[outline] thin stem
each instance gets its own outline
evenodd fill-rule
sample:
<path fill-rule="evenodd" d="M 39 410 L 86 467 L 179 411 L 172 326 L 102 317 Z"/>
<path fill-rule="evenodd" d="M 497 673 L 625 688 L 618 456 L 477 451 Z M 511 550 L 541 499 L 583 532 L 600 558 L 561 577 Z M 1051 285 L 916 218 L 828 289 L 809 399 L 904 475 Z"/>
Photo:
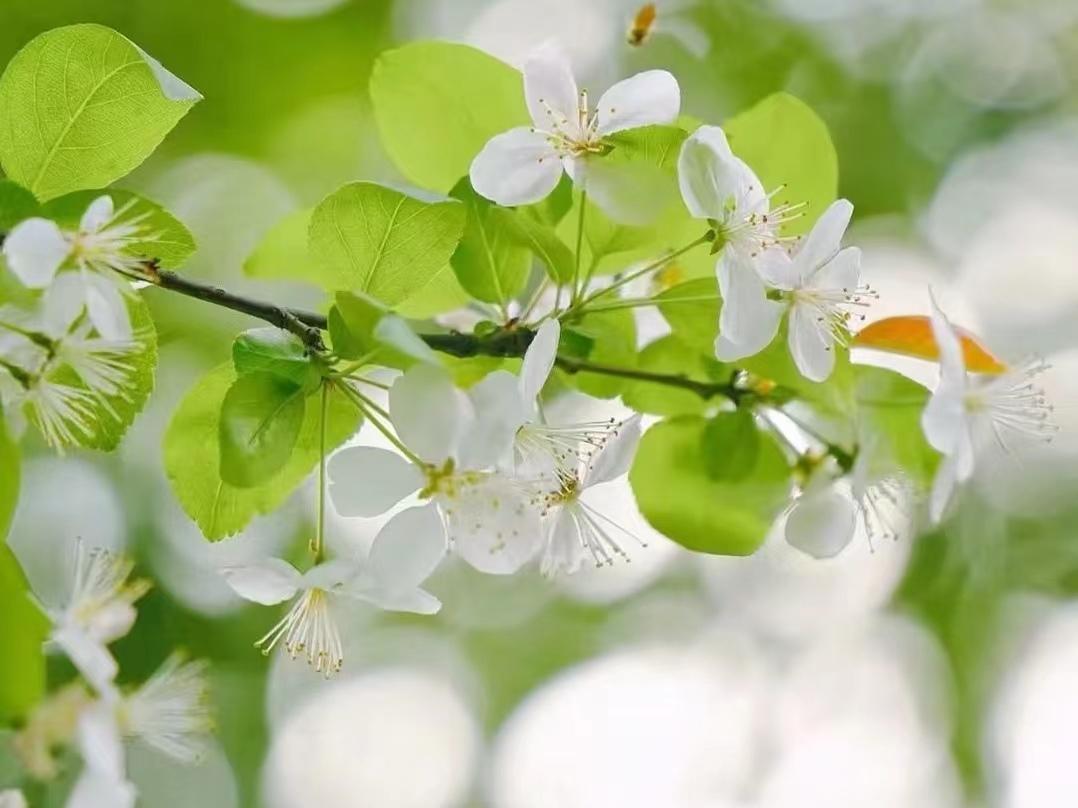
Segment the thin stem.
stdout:
<path fill-rule="evenodd" d="M 329 382 L 325 382 L 321 385 L 320 392 L 320 453 L 318 477 L 318 506 L 316 536 L 313 551 L 315 564 L 321 563 L 324 557 L 325 503 L 326 483 L 326 444 L 328 397 Z"/>
<path fill-rule="evenodd" d="M 585 213 L 587 205 L 587 192 L 582 189 L 580 197 L 580 205 L 577 224 L 577 232 L 572 283 L 572 290 L 570 302 L 570 310 L 576 305 L 579 295 L 583 293 L 583 289 L 579 287 L 580 277 L 580 268 L 582 257 L 585 217 Z"/>
<path fill-rule="evenodd" d="M 707 399 L 717 396 L 724 396 L 736 403 L 749 392 L 741 389 L 732 382 L 706 382 L 693 379 L 681 374 L 668 374 L 600 364 L 558 356 L 555 364 L 568 373 L 592 373 L 614 377 L 661 384 L 687 390 Z"/>

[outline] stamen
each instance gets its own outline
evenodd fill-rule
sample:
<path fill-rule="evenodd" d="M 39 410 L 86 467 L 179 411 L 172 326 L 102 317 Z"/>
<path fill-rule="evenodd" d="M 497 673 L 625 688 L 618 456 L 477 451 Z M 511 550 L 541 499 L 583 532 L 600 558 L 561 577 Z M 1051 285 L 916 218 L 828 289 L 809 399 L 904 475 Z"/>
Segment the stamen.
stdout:
<path fill-rule="evenodd" d="M 321 589 L 313 588 L 303 592 L 286 614 L 269 632 L 254 644 L 267 656 L 282 638 L 285 650 L 293 660 L 304 654 L 308 664 L 328 678 L 341 670 L 343 663 L 343 649 L 338 629 L 331 613 L 328 593 Z"/>

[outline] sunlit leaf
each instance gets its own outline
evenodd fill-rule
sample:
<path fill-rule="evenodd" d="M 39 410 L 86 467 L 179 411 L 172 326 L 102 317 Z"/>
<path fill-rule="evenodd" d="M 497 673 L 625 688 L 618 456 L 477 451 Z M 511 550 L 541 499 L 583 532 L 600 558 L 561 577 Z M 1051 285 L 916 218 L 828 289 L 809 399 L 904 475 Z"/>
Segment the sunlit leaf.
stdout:
<path fill-rule="evenodd" d="M 531 269 L 531 256 L 529 250 L 522 246 L 506 224 L 513 215 L 477 194 L 465 177 L 454 188 L 450 195 L 461 201 L 467 213 L 463 235 L 451 259 L 451 265 L 462 287 L 478 300 L 505 306 L 522 290 Z"/>
<path fill-rule="evenodd" d="M 24 717 L 45 693 L 45 663 L 42 646 L 48 630 L 48 620 L 37 605 L 31 600 L 29 585 L 12 551 L 8 546 L 0 544 L 0 635 L 4 643 L 4 651 L 0 657 L 0 726 Z"/>

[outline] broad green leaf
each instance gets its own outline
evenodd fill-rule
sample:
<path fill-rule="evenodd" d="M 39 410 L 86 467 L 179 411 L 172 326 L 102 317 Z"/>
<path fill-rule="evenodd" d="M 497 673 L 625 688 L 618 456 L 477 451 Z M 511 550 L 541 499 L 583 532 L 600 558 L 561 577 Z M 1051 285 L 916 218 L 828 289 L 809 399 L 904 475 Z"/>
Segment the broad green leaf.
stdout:
<path fill-rule="evenodd" d="M 517 126 L 528 125 L 529 119 L 524 101 L 521 74 L 510 66 L 472 47 L 444 42 L 416 42 L 382 53 L 375 63 L 369 85 L 374 114 L 386 153 L 412 183 L 439 192 L 448 192 L 468 171 L 473 159 L 492 136 Z"/>
<path fill-rule="evenodd" d="M 18 184 L 8 179 L 2 179 L 0 183 L 0 233 L 5 233 L 9 231 L 17 224 L 25 219 L 40 215 L 40 205 L 32 193 Z"/>
<path fill-rule="evenodd" d="M 232 347 L 233 364 L 238 375 L 262 372 L 269 373 L 304 387 L 310 388 L 317 383 L 320 374 L 303 342 L 294 335 L 274 327 L 250 329 L 237 336 Z"/>
<path fill-rule="evenodd" d="M 573 201 L 573 182 L 564 172 L 555 188 L 545 199 L 531 205 L 521 206 L 515 209 L 523 216 L 551 228 L 556 228 L 572 207 Z"/>
<path fill-rule="evenodd" d="M 520 210 L 514 211 L 499 209 L 500 218 L 511 238 L 526 248 L 543 263 L 551 279 L 560 284 L 568 284 L 572 279 L 574 268 L 574 259 L 572 251 L 559 237 L 553 227 L 540 221 L 536 217 L 524 215 Z"/>
<path fill-rule="evenodd" d="M 745 479 L 755 467 L 761 444 L 760 434 L 752 414 L 746 409 L 726 412 L 720 412 L 708 421 L 703 432 L 704 465 L 711 479 L 733 482 Z"/>
<path fill-rule="evenodd" d="M 789 470 L 781 451 L 770 436 L 761 433 L 759 450 L 754 463 L 742 479 L 735 481 L 715 480 L 709 474 L 704 450 L 707 421 L 699 416 L 682 416 L 653 425 L 643 436 L 630 473 L 630 481 L 640 510 L 653 527 L 683 546 L 694 551 L 725 555 L 749 555 L 761 545 L 772 522 L 785 504 L 789 486 Z"/>
<path fill-rule="evenodd" d="M 714 354 L 714 345 L 717 334 L 721 301 L 719 297 L 718 284 L 713 276 L 684 282 L 673 286 L 658 294 L 655 299 L 663 316 L 678 337 L 695 350 L 710 356 Z"/>
<path fill-rule="evenodd" d="M 17 444 L 9 433 L 3 411 L 0 408 L 0 543 L 6 538 L 18 499 L 20 487 L 20 456 Z"/>
<path fill-rule="evenodd" d="M 0 657 L 0 725 L 6 725 L 23 718 L 44 695 L 46 683 L 45 661 L 42 646 L 48 631 L 48 620 L 31 598 L 30 588 L 23 572 L 10 548 L 0 543 L 0 635 L 3 639 L 4 651 Z"/>
<path fill-rule="evenodd" d="M 137 167 L 200 98 L 199 94 L 173 75 L 119 33 L 97 24 L 80 24 L 50 30 L 34 38 L 12 58 L 0 80 L 0 164 L 8 176 L 45 200 L 79 189 L 105 187 Z"/>
<path fill-rule="evenodd" d="M 530 252 L 515 239 L 506 223 L 513 215 L 477 194 L 466 177 L 452 189 L 451 196 L 461 201 L 468 213 L 462 237 L 451 259 L 451 266 L 463 288 L 478 300 L 504 306 L 520 292 L 527 280 L 531 266 Z"/>
<path fill-rule="evenodd" d="M 151 259 L 156 259 L 162 268 L 169 269 L 181 267 L 196 249 L 194 238 L 187 228 L 170 213 L 154 202 L 122 189 L 110 189 L 102 191 L 81 191 L 68 194 L 44 204 L 43 215 L 54 220 L 64 229 L 77 230 L 81 219 L 89 205 L 98 197 L 106 194 L 111 197 L 117 212 L 123 211 L 121 221 L 139 218 L 143 237 L 128 248 L 131 253 Z"/>
<path fill-rule="evenodd" d="M 434 356 L 420 338 L 412 332 L 403 319 L 397 316 L 376 301 L 362 295 L 339 292 L 329 316 L 329 328 L 334 350 L 341 358 L 353 360 L 368 356 L 372 363 L 404 369 L 418 361 L 431 361 Z"/>
<path fill-rule="evenodd" d="M 635 323 L 631 311 L 623 309 L 589 314 L 572 322 L 568 329 L 591 340 L 590 350 L 582 358 L 590 363 L 630 370 L 635 367 L 637 357 Z M 631 384 L 628 380 L 614 376 L 585 371 L 581 371 L 574 374 L 568 374 L 570 384 L 586 394 L 601 398 L 611 398 L 620 394 Z"/>
<path fill-rule="evenodd" d="M 249 488 L 239 488 L 224 481 L 221 476 L 219 435 L 221 410 L 226 394 L 236 377 L 232 364 L 225 364 L 208 373 L 190 390 L 181 402 L 164 435 L 164 463 L 172 488 L 185 511 L 199 526 L 207 539 L 216 540 L 238 533 L 255 515 L 268 513 L 278 508 L 318 463 L 320 434 L 320 406 L 309 406 L 290 458 L 282 469 L 261 485 Z M 361 422 L 357 410 L 343 395 L 330 388 L 327 413 L 327 449 L 336 448 L 355 432 Z"/>
<path fill-rule="evenodd" d="M 308 232 L 313 209 L 305 208 L 291 213 L 271 227 L 244 263 L 243 270 L 245 274 L 252 277 L 283 280 L 302 280 L 318 285 L 330 292 L 335 291 L 336 274 L 325 271 L 322 266 L 311 258 L 308 242 Z"/>
<path fill-rule="evenodd" d="M 466 217 L 464 207 L 459 201 L 426 202 L 374 183 L 359 182 L 347 185 L 330 195 L 315 208 L 310 221 L 309 244 L 312 257 L 335 279 L 334 288 L 363 292 L 389 305 L 400 303 L 422 290 L 449 261 L 461 238 Z"/>
<path fill-rule="evenodd" d="M 128 372 L 127 381 L 119 392 L 109 395 L 94 395 L 87 421 L 89 428 L 88 432 L 75 431 L 81 447 L 109 451 L 117 448 L 127 430 L 144 407 L 154 386 L 157 357 L 157 337 L 153 319 L 143 299 L 136 295 L 129 295 L 126 300 L 134 336 L 135 348 L 125 355 L 122 361 Z M 87 387 L 69 366 L 63 366 L 50 375 L 51 380 L 82 389 Z"/>
<path fill-rule="evenodd" d="M 723 126 L 733 151 L 755 171 L 767 192 L 786 186 L 772 201 L 773 207 L 784 202 L 805 203 L 805 215 L 785 225 L 782 231 L 790 236 L 805 233 L 837 195 L 838 181 L 838 167 L 837 156 L 826 125 L 812 109 L 794 96 L 780 92 L 767 97 L 749 109 L 728 120 Z"/>
<path fill-rule="evenodd" d="M 728 380 L 731 370 L 714 359 L 696 351 L 672 334 L 648 344 L 639 354 L 637 364 L 638 370 L 678 375 L 701 382 L 716 382 Z M 666 416 L 703 413 L 711 404 L 694 392 L 654 382 L 632 381 L 622 395 L 625 403 L 637 411 Z"/>
<path fill-rule="evenodd" d="M 287 463 L 302 427 L 306 406 L 304 389 L 299 384 L 267 372 L 256 372 L 239 376 L 225 395 L 220 418 L 219 439 L 221 453 L 220 468 L 223 481 L 234 486 L 246 488 L 258 485 L 271 477 Z"/>
<path fill-rule="evenodd" d="M 897 464 L 914 482 L 925 484 L 931 480 L 939 461 L 939 455 L 927 443 L 921 425 L 921 417 L 930 393 L 925 387 L 894 371 L 866 365 L 854 365 L 856 403 L 863 450 L 870 452 L 883 463 Z"/>
<path fill-rule="evenodd" d="M 447 264 L 420 290 L 396 306 L 396 311 L 403 316 L 416 320 L 427 319 L 436 315 L 464 308 L 472 298 L 461 286 L 451 267 Z"/>

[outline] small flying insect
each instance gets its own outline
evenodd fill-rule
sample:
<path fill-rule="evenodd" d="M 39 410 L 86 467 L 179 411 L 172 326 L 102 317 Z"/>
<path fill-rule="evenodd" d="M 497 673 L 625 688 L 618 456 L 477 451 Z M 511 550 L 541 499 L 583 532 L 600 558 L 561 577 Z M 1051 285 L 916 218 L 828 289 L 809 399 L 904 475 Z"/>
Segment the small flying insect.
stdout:
<path fill-rule="evenodd" d="M 664 4 L 662 18 L 660 24 L 658 3 L 652 2 L 644 4 L 633 15 L 625 38 L 630 46 L 641 47 L 650 41 L 656 33 L 671 36 L 697 58 L 704 58 L 710 49 L 709 36 L 693 21 L 679 12 L 686 3 L 674 1 Z"/>

